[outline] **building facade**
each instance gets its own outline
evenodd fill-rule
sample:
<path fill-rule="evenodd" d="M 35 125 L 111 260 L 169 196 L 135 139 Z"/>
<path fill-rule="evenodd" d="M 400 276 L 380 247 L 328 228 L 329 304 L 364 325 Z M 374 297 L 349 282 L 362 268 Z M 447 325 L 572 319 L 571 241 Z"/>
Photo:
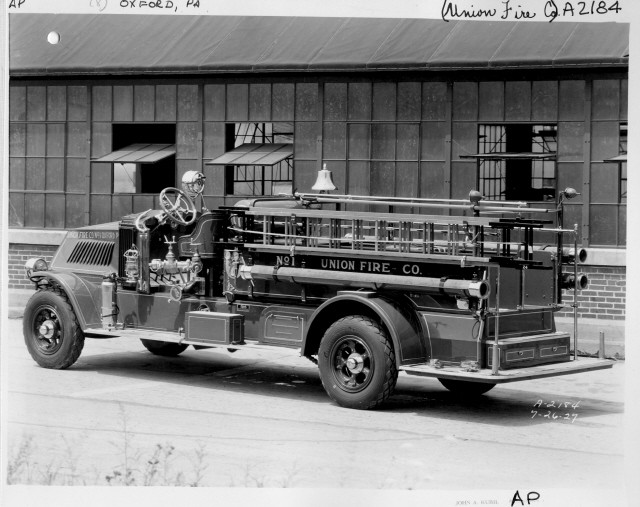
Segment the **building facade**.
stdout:
<path fill-rule="evenodd" d="M 65 229 L 116 220 L 129 213 L 156 207 L 160 189 L 179 185 L 183 172 L 195 170 L 206 174 L 206 206 L 229 205 L 245 197 L 310 190 L 321 167 L 331 170 L 339 193 L 464 199 L 475 188 L 491 199 L 527 200 L 541 207 L 554 207 L 560 190 L 573 186 L 581 195 L 565 205 L 565 224 L 577 224 L 580 240 L 590 255 L 585 270 L 592 282 L 580 311 L 586 317 L 623 320 L 625 296 L 627 95 L 628 91 L 628 26 L 615 24 L 553 28 L 549 25 L 471 22 L 449 24 L 432 20 L 356 20 L 235 18 L 201 55 L 186 57 L 188 41 L 181 39 L 157 49 L 153 34 L 170 26 L 153 26 L 138 52 L 116 45 L 104 54 L 102 30 L 113 29 L 114 16 L 71 16 L 66 27 L 93 25 L 94 47 L 75 50 L 26 44 L 29 38 L 46 39 L 53 17 L 18 15 L 11 24 L 9 195 L 10 288 L 29 287 L 22 268 L 25 258 L 38 254 L 51 256 Z M 172 29 L 194 40 L 214 31 L 219 18 L 183 21 Z"/>

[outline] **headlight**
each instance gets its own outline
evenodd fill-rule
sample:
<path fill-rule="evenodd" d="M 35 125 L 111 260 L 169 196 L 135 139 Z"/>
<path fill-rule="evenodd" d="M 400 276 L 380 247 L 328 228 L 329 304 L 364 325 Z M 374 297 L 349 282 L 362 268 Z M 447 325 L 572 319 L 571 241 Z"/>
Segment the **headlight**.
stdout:
<path fill-rule="evenodd" d="M 47 271 L 48 267 L 47 263 L 44 259 L 40 258 L 30 258 L 25 264 L 25 269 L 28 277 L 30 277 L 32 272 Z"/>
<path fill-rule="evenodd" d="M 201 172 L 195 171 L 186 171 L 182 178 L 182 188 L 189 197 L 193 198 L 203 192 L 206 178 Z"/>

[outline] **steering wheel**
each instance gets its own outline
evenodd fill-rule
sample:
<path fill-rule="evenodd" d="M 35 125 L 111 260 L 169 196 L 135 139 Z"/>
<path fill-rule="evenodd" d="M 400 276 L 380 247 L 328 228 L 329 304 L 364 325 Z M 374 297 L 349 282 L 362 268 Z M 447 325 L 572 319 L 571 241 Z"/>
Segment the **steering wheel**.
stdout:
<path fill-rule="evenodd" d="M 197 212 L 195 205 L 189 198 L 185 192 L 177 188 L 171 187 L 161 190 L 159 201 L 163 210 L 171 220 L 180 225 L 190 225 L 196 220 Z M 192 214 L 190 219 L 185 218 L 186 214 Z"/>

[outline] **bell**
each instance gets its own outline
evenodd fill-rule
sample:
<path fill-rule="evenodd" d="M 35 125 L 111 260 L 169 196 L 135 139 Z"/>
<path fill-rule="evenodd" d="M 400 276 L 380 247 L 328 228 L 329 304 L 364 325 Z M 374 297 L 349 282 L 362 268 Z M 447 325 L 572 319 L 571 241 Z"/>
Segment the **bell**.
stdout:
<path fill-rule="evenodd" d="M 312 190 L 323 192 L 324 191 L 332 191 L 337 189 L 332 179 L 332 175 L 331 171 L 326 169 L 326 164 L 323 164 L 323 169 L 318 172 L 316 183 L 312 186 Z"/>

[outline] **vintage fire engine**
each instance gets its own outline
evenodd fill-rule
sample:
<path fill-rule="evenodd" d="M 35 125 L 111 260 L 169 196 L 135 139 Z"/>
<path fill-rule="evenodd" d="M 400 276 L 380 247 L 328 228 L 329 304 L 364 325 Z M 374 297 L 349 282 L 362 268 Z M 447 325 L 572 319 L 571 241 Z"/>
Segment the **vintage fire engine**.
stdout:
<path fill-rule="evenodd" d="M 24 334 L 29 353 L 41 367 L 67 369 L 79 358 L 86 338 L 137 337 L 151 353 L 174 357 L 191 345 L 196 349 L 219 347 L 233 351 L 255 347 L 282 347 L 294 349 L 318 364 L 322 383 L 329 396 L 343 407 L 376 408 L 392 394 L 399 372 L 437 378 L 448 390 L 465 395 L 481 395 L 500 383 L 548 377 L 611 367 L 611 361 L 577 357 L 577 295 L 588 284 L 585 276 L 578 273 L 578 265 L 586 260 L 586 252 L 577 246 L 577 227 L 563 229 L 563 201 L 578 194 L 572 188 L 564 189 L 552 209 L 535 208 L 524 202 L 487 201 L 475 190 L 467 201 L 338 195 L 323 192 L 241 201 L 235 206 L 208 210 L 203 200 L 204 175 L 190 170 L 183 180 L 183 189 L 167 188 L 158 196 L 161 209 L 132 214 L 116 222 L 69 231 L 49 266 L 43 259 L 30 259 L 25 267 L 37 290 L 25 307 Z M 562 289 L 573 289 L 574 335 L 556 330 L 553 314 L 562 308 Z M 395 212 L 377 212 L 382 205 Z"/>

